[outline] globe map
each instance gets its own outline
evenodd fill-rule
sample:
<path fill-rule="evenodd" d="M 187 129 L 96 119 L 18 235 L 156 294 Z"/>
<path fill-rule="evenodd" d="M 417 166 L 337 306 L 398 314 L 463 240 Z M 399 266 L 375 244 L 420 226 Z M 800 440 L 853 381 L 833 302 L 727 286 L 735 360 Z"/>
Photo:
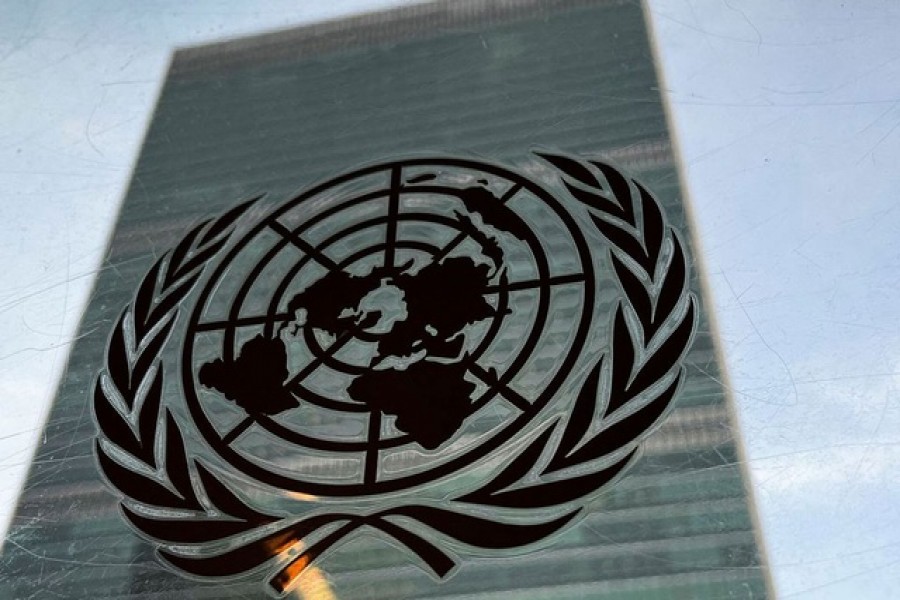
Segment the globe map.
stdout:
<path fill-rule="evenodd" d="M 397 274 L 385 273 L 381 266 L 362 276 L 355 276 L 344 271 L 333 271 L 294 297 L 289 304 L 289 313 L 305 312 L 305 321 L 293 325 L 318 328 L 338 338 L 375 326 L 383 317 L 381 311 L 362 309 L 359 303 L 370 293 L 388 284 L 402 291 L 407 317 L 397 321 L 378 341 L 378 355 L 368 370 L 354 379 L 347 391 L 351 398 L 397 418 L 396 426 L 425 448 L 434 449 L 451 437 L 470 411 L 470 396 L 476 386 L 463 378 L 466 372 L 464 361 L 436 362 L 434 358 L 459 359 L 463 350 L 465 326 L 491 317 L 495 310 L 482 296 L 490 281 L 491 268 L 468 257 L 451 257 L 440 263 L 433 263 L 414 273 L 409 272 L 412 265 L 404 265 Z M 221 392 L 251 414 L 273 414 L 298 406 L 298 401 L 282 385 L 288 377 L 287 353 L 283 340 L 260 335 L 245 344 L 233 365 L 227 365 L 220 359 L 203 365 L 199 375 L 202 383 Z M 373 368 L 386 357 L 409 357 L 422 353 L 426 357 L 403 368 Z"/>
<path fill-rule="evenodd" d="M 224 460 L 250 477 L 281 488 L 318 495 L 343 496 L 379 494 L 440 479 L 491 453 L 528 425 L 550 401 L 571 372 L 590 329 L 595 277 L 589 248 L 578 225 L 553 195 L 531 180 L 502 167 L 464 159 L 422 158 L 372 165 L 319 184 L 270 212 L 231 247 L 200 292 L 182 349 L 182 374 L 188 410 L 200 433 Z"/>
<path fill-rule="evenodd" d="M 465 327 L 496 316 L 497 311 L 484 297 L 493 278 L 503 276 L 503 252 L 497 240 L 474 223 L 469 215 L 455 212 L 461 230 L 479 244 L 487 264 L 468 256 L 450 256 L 417 268 L 412 261 L 395 267 L 379 265 L 360 277 L 343 270 L 332 270 L 299 293 L 288 302 L 288 314 L 300 317 L 282 326 L 323 331 L 340 340 L 378 330 L 385 330 L 377 338 L 377 355 L 346 389 L 351 399 L 396 418 L 395 426 L 427 450 L 438 448 L 455 434 L 471 411 L 471 395 L 477 386 L 464 378 L 468 370 Z M 299 401 L 284 385 L 289 376 L 287 348 L 279 336 L 260 335 L 247 342 L 230 365 L 220 358 L 202 365 L 198 378 L 204 386 L 218 391 L 252 415 L 273 415 L 299 406 Z M 474 186 L 460 191 L 466 207 L 472 207 L 485 223 L 502 230 L 520 232 L 524 225 L 511 210 L 497 206 L 497 199 L 484 187 Z M 385 311 L 363 306 L 364 298 L 391 287 L 402 302 L 402 316 L 385 323 Z M 380 363 L 389 358 L 407 359 L 404 367 L 379 368 Z"/>

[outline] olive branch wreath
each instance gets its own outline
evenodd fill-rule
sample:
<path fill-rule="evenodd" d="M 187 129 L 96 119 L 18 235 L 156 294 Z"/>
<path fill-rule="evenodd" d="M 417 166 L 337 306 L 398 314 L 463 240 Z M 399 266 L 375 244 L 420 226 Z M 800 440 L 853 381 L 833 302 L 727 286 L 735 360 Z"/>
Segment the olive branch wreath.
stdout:
<path fill-rule="evenodd" d="M 610 243 L 609 258 L 625 298 L 615 308 L 608 353 L 599 357 L 585 378 L 567 418 L 555 417 L 485 485 L 438 505 L 408 504 L 366 514 L 334 512 L 301 517 L 266 513 L 253 508 L 200 460 L 188 458 L 179 423 L 163 402 L 163 362 L 159 355 L 169 338 L 183 300 L 234 231 L 234 224 L 259 197 L 244 203 L 216 219 L 196 225 L 174 249 L 161 257 L 145 275 L 132 303 L 126 307 L 115 326 L 108 345 L 105 368 L 95 382 L 93 408 L 99 431 L 95 446 L 98 464 L 109 484 L 121 493 L 120 510 L 132 527 L 159 544 L 158 555 L 166 563 L 187 574 L 200 577 L 230 577 L 278 562 L 268 578 L 272 593 L 285 594 L 305 568 L 344 537 L 365 526 L 379 530 L 416 554 L 439 579 L 453 571 L 457 561 L 444 549 L 402 523 L 412 521 L 425 525 L 432 533 L 480 550 L 505 550 L 539 542 L 570 523 L 583 508 L 574 502 L 609 484 L 634 461 L 641 441 L 658 425 L 685 376 L 680 363 L 689 346 L 696 324 L 696 299 L 689 290 L 685 253 L 673 228 L 666 224 L 659 204 L 643 186 L 605 163 L 575 159 L 558 154 L 538 153 L 559 172 L 569 195 L 585 205 L 596 230 Z M 486 518 L 472 514 L 472 510 L 516 509 Z M 547 508 L 564 506 L 563 515 L 547 520 Z M 309 546 L 306 539 L 321 529 L 331 530 Z"/>

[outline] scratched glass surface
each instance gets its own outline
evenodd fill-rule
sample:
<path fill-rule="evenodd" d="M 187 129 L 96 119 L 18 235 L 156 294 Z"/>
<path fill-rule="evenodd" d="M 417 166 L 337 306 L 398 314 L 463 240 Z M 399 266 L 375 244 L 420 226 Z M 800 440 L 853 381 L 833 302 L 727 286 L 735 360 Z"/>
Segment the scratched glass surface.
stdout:
<path fill-rule="evenodd" d="M 507 168 L 562 195 L 551 166 L 533 151 L 557 150 L 607 160 L 654 191 L 670 224 L 683 236 L 702 315 L 686 361 L 688 380 L 636 464 L 588 501 L 574 524 L 513 552 L 476 549 L 450 536 L 430 537 L 456 564 L 443 580 L 410 538 L 349 523 L 268 548 L 292 580 L 288 598 L 893 598 L 900 583 L 896 453 L 900 424 L 896 401 L 897 177 L 891 172 L 898 156 L 896 8 L 875 3 L 736 4 L 712 0 L 700 3 L 536 2 L 340 2 L 310 6 L 273 2 L 252 9 L 231 1 L 123 6 L 108 2 L 10 4 L 0 25 L 0 111 L 4 225 L 0 352 L 2 503 L 7 528 L 0 558 L 2 597 L 263 598 L 272 565 L 224 579 L 182 577 L 157 559 L 154 544 L 126 525 L 117 495 L 103 483 L 95 456 L 94 385 L 113 330 L 151 266 L 201 222 L 265 192 L 235 236 L 305 188 L 375 162 L 440 154 Z M 375 421 L 303 405 L 285 427 L 360 449 L 336 460 L 319 447 L 294 460 L 296 447 L 271 434 L 278 418 L 250 420 L 195 373 L 184 382 L 165 380 L 167 400 L 193 386 L 223 439 L 279 477 L 307 482 L 279 493 L 260 493 L 257 480 L 227 464 L 195 427 L 184 426 L 190 455 L 203 461 L 257 511 L 322 514 L 306 483 L 347 488 L 425 476 L 443 439 L 373 452 L 365 446 L 422 434 L 391 418 Z M 322 263 L 285 275 L 304 253 L 293 247 L 273 256 L 244 297 L 237 319 L 266 318 L 234 329 L 233 352 L 277 328 L 295 375 L 334 337 L 302 338 L 298 324 L 273 320 L 288 311 L 295 291 L 321 278 Z M 428 248 L 450 245 L 468 206 L 432 192 L 398 198 L 398 213 L 428 214 L 426 221 L 398 221 L 395 264 L 421 269 Z M 516 186 L 496 173 L 432 166 L 384 170 L 325 191 L 319 205 L 376 189 L 390 197 L 394 172 L 403 185 L 479 186 L 499 198 Z M 491 476 L 522 449 L 512 445 L 475 469 L 423 486 L 348 500 L 374 511 L 413 500 L 441 508 L 457 488 Z M 563 244 L 547 252 L 553 273 L 569 282 L 552 288 L 552 318 L 538 347 L 569 348 L 570 315 L 586 296 L 572 280 L 574 248 Z M 211 282 L 192 347 L 197 367 L 222 360 L 235 283 Z M 467 421 L 444 460 L 464 455 L 523 408 L 514 402 L 487 404 Z M 389 218 L 391 203 L 384 199 L 356 206 L 346 221 L 324 219 L 303 234 L 315 243 L 342 236 L 347 222 Z M 513 346 L 534 315 L 539 291 L 523 289 L 494 349 Z M 536 268 L 512 237 L 487 228 L 482 240 L 500 240 L 511 282 L 533 279 Z M 554 232 L 562 227 L 546 206 L 525 192 L 509 204 L 534 232 Z M 398 273 L 362 303 L 396 323 L 409 307 L 397 301 Z M 327 371 L 304 380 L 307 397 L 345 397 L 353 378 Z M 528 397 L 555 367 L 547 349 L 508 386 Z M 349 256 L 381 240 L 381 229 L 361 229 L 334 242 L 329 255 Z M 334 354 L 350 366 L 373 362 L 372 345 L 352 342 Z M 601 353 L 610 335 L 611 317 L 590 330 L 588 353 Z M 615 285 L 612 265 L 601 251 L 593 258 L 602 291 Z M 588 377 L 587 361 L 558 394 L 574 399 Z M 263 251 L 283 237 L 271 226 L 246 246 Z M 349 269 L 362 278 L 380 263 L 372 254 Z M 311 214 L 305 209 L 283 216 L 281 227 L 301 225 Z M 407 517 L 392 521 L 427 537 L 435 532 Z M 524 443 L 540 437 L 539 417 L 520 430 Z M 317 544 L 330 550 L 307 566 L 302 551 Z M 500 521 L 521 517 L 514 508 L 479 513 Z M 177 423 L 192 424 L 190 408 L 172 402 Z M 490 325 L 475 322 L 465 332 L 477 344 Z M 458 256 L 485 254 L 487 242 L 459 248 Z M 163 352 L 168 366 L 183 360 L 174 344 Z M 185 512 L 138 512 L 177 521 Z M 494 358 L 500 373 L 514 359 L 500 352 Z M 289 282 L 274 301 L 268 281 Z M 195 489 L 214 489 L 195 469 Z M 474 394 L 492 389 L 486 372 Z M 241 36 L 236 42 L 175 50 Z M 582 213 L 577 227 L 590 231 L 592 220 Z M 175 333 L 192 327 L 185 313 Z M 236 254 L 235 269 L 253 259 Z"/>

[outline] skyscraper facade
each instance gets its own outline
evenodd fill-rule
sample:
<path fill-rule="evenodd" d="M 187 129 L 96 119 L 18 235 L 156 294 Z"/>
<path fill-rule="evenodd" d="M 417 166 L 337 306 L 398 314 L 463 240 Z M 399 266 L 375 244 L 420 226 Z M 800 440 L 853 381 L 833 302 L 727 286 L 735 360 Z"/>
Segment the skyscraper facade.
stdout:
<path fill-rule="evenodd" d="M 311 598 L 767 598 L 770 590 L 732 412 L 704 302 L 685 205 L 644 14 L 640 5 L 608 1 L 498 3 L 467 0 L 432 3 L 176 52 L 76 342 L 0 558 L 0 591 L 4 597 L 239 598 L 264 596 L 256 577 L 201 581 L 174 574 L 155 558 L 153 545 L 132 532 L 121 517 L 117 497 L 103 484 L 94 454 L 96 427 L 91 407 L 95 378 L 104 364 L 109 333 L 149 268 L 197 223 L 258 195 L 287 200 L 300 189 L 356 166 L 391 157 L 441 153 L 506 164 L 537 176 L 533 151 L 551 149 L 612 161 L 653 189 L 684 242 L 701 308 L 697 333 L 685 361 L 687 379 L 663 425 L 645 441 L 640 459 L 619 481 L 592 500 L 582 521 L 540 546 L 513 556 L 461 557 L 458 572 L 439 583 L 383 539 L 364 535 L 325 556 L 291 594 Z"/>

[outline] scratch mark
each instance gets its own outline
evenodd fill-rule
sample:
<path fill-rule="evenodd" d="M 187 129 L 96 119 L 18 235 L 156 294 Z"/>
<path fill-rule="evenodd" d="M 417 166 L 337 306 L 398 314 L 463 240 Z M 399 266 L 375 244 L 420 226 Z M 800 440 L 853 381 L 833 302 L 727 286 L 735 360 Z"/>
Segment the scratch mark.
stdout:
<path fill-rule="evenodd" d="M 101 106 L 105 99 L 106 95 L 106 89 L 103 87 L 101 98 L 93 108 L 85 126 L 85 136 L 89 144 L 97 154 L 105 158 L 103 153 L 96 145 L 93 141 L 91 135 L 91 125 L 98 108 Z"/>
<path fill-rule="evenodd" d="M 726 274 L 722 272 L 722 276 L 732 293 L 737 299 L 737 305 L 747 319 L 756 334 L 765 347 L 775 355 L 784 367 L 794 394 L 794 399 L 795 403 L 799 402 L 799 393 L 797 385 L 792 372 L 787 362 L 779 352 L 772 347 L 763 335 L 744 306 L 731 283 Z"/>

